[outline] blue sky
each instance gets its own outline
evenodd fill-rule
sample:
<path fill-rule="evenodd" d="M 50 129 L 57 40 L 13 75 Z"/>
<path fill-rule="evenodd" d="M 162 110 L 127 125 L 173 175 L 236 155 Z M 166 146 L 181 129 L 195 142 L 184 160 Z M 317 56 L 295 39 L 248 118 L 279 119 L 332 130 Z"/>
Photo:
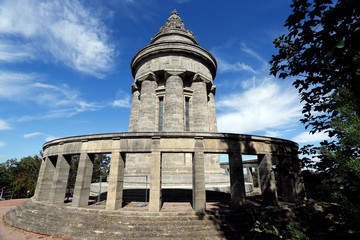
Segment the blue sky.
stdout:
<path fill-rule="evenodd" d="M 230 132 L 271 136 L 293 140 L 301 144 L 317 142 L 327 137 L 321 134 L 309 135 L 299 121 L 301 117 L 301 105 L 297 92 L 291 85 L 291 80 L 280 80 L 269 75 L 271 55 L 276 53 L 272 43 L 274 38 L 287 32 L 283 25 L 290 12 L 290 1 L 282 0 L 225 0 L 221 1 L 201 0 L 110 0 L 106 1 L 100 0 L 83 1 L 73 0 L 30 1 L 14 0 L 1 0 L 0 5 L 0 162 L 13 158 L 18 158 L 38 154 L 45 142 L 57 138 L 79 135 L 127 131 L 130 112 L 132 79 L 130 68 L 130 62 L 134 54 L 147 44 L 165 22 L 173 9 L 177 9 L 185 24 L 185 28 L 193 31 L 199 44 L 211 52 L 217 59 L 218 69 L 215 81 L 216 87 L 217 117 L 219 132 Z"/>

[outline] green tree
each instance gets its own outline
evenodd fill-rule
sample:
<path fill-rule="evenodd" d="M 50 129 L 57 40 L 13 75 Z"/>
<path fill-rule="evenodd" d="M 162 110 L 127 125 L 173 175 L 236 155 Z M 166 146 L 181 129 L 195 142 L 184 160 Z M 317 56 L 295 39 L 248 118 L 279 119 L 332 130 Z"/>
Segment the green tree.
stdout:
<path fill-rule="evenodd" d="M 109 173 L 110 163 L 110 157 L 104 154 L 96 154 L 94 157 L 93 167 L 92 180 L 93 183 L 99 182 L 100 176 L 101 174 L 103 182 L 104 180 L 105 182 Z M 68 181 L 67 189 L 74 189 L 75 185 L 76 178 L 79 161 L 79 155 L 73 155 L 71 161 L 70 166 L 70 170 L 69 174 Z"/>
<path fill-rule="evenodd" d="M 79 155 L 74 155 L 71 157 L 70 166 L 69 175 L 68 179 L 67 188 L 70 192 L 71 189 L 74 189 L 75 185 L 76 178 L 78 166 L 79 160 Z"/>
<path fill-rule="evenodd" d="M 99 182 L 100 178 L 100 174 L 102 177 L 102 181 L 106 181 L 106 179 L 109 173 L 110 157 L 104 154 L 96 154 L 94 160 L 94 165 L 92 178 L 92 182 Z"/>
<path fill-rule="evenodd" d="M 13 184 L 12 184 L 17 172 L 17 166 L 18 162 L 17 159 L 10 159 L 5 162 L 0 164 L 0 173 L 1 188 L 5 187 L 5 192 L 13 192 L 14 190 Z"/>
<path fill-rule="evenodd" d="M 38 174 L 42 160 L 41 161 L 41 156 L 36 155 L 22 158 L 19 162 L 17 159 L 10 159 L 5 162 L 0 164 L 0 181 L 1 187 L 6 187 L 5 192 L 14 192 L 13 198 L 27 197 L 32 196 L 34 193 L 38 176 Z"/>
<path fill-rule="evenodd" d="M 277 75 L 281 78 L 297 77 L 293 84 L 298 90 L 304 103 L 303 111 L 304 117 L 301 121 L 306 124 L 306 128 L 310 127 L 311 132 L 327 131 L 331 137 L 337 134 L 336 130 L 331 128 L 329 121 L 339 114 L 338 109 L 338 102 L 331 96 L 339 94 L 339 89 L 347 89 L 353 93 L 353 100 L 355 105 L 360 106 L 360 44 L 360 0 L 340 0 L 334 3 L 330 0 L 315 0 L 312 4 L 307 0 L 293 0 L 292 8 L 293 12 L 286 21 L 285 26 L 290 32 L 281 36 L 274 41 L 275 47 L 279 50 L 278 54 L 274 55 L 270 63 L 272 63 L 271 74 Z M 355 109 L 359 115 L 359 108 Z"/>
<path fill-rule="evenodd" d="M 360 121 L 360 0 L 340 0 L 336 1 L 326 0 L 293 0 L 292 6 L 292 12 L 287 19 L 285 25 L 289 32 L 274 40 L 274 44 L 278 51 L 271 61 L 271 74 L 284 78 L 295 79 L 293 84 L 298 90 L 304 104 L 302 121 L 311 133 L 325 132 L 335 140 L 322 142 L 320 147 L 306 146 L 302 149 L 303 153 L 315 155 L 321 160 L 315 164 L 305 157 L 303 164 L 316 168 L 321 183 L 318 187 L 321 191 L 323 197 L 337 201 L 343 204 L 344 208 L 352 209 L 347 216 L 359 215 L 360 185 L 360 154 L 359 149 Z M 352 226 L 359 226 L 358 222 L 345 217 L 344 220 Z"/>

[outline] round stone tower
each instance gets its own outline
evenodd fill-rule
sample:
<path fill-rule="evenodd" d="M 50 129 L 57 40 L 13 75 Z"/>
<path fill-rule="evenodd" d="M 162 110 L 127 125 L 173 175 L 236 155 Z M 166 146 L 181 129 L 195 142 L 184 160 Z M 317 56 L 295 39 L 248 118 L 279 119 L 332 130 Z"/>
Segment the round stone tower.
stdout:
<path fill-rule="evenodd" d="M 217 64 L 213 55 L 208 51 L 200 46 L 191 31 L 186 29 L 182 20 L 174 9 L 164 25 L 160 27 L 159 32 L 151 39 L 150 44 L 139 50 L 134 56 L 131 63 L 132 74 L 135 80 L 132 86 L 132 102 L 129 126 L 129 132 L 217 132 L 215 101 L 215 86 L 213 82 L 216 75 Z M 192 186 L 192 153 L 162 153 L 162 187 L 177 187 Z M 126 154 L 127 162 L 125 172 L 125 186 L 130 188 L 138 181 L 143 182 L 135 176 L 149 174 L 150 164 L 150 155 L 146 153 Z M 220 167 L 219 154 L 205 154 L 205 170 L 208 187 L 216 185 L 229 185 L 229 178 L 223 176 L 223 171 Z M 133 182 L 129 186 L 127 182 Z"/>
<path fill-rule="evenodd" d="M 160 27 L 159 32 L 151 39 L 150 44 L 138 51 L 133 58 L 131 64 L 132 74 L 135 80 L 132 86 L 132 95 L 133 93 L 131 112 L 129 127 L 129 132 L 217 132 L 217 128 L 214 96 L 215 94 L 215 85 L 212 84 L 216 74 L 216 61 L 212 54 L 204 48 L 200 47 L 191 31 L 185 29 L 183 21 L 179 16 L 176 10 L 173 10 L 165 25 Z"/>

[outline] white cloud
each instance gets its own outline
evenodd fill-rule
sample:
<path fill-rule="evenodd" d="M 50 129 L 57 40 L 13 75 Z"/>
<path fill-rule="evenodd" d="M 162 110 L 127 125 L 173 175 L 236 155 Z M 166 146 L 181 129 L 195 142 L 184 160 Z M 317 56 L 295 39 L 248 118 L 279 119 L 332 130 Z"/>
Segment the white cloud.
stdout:
<path fill-rule="evenodd" d="M 11 101 L 31 101 L 41 106 L 44 106 L 50 110 L 46 113 L 42 113 L 38 116 L 34 115 L 21 117 L 16 120 L 17 122 L 39 119 L 43 119 L 63 117 L 69 117 L 82 112 L 89 111 L 95 111 L 102 107 L 96 103 L 87 102 L 80 97 L 78 91 L 73 89 L 66 84 L 58 85 L 47 84 L 43 83 L 41 76 L 34 74 L 28 74 L 0 71 L 0 99 Z"/>
<path fill-rule="evenodd" d="M 329 139 L 329 135 L 323 132 L 312 134 L 309 132 L 304 132 L 296 136 L 291 140 L 298 143 L 311 143 L 318 142 Z"/>
<path fill-rule="evenodd" d="M 51 141 L 58 138 L 55 137 L 53 136 L 49 136 L 45 138 L 46 141 L 49 142 L 47 141 Z"/>
<path fill-rule="evenodd" d="M 5 121 L 1 119 L 0 120 L 0 130 L 7 130 L 11 129 L 11 126 Z"/>
<path fill-rule="evenodd" d="M 129 108 L 131 107 L 130 97 L 128 93 L 123 91 L 124 90 L 119 89 L 116 94 L 115 100 L 113 101 L 111 105 L 114 107 Z"/>
<path fill-rule="evenodd" d="M 126 97 L 122 99 L 117 99 L 113 101 L 112 105 L 113 107 L 117 107 L 130 108 L 131 106 L 130 99 L 128 95 L 127 97 Z"/>
<path fill-rule="evenodd" d="M 38 132 L 34 132 L 32 133 L 24 134 L 24 138 L 30 138 L 38 136 L 45 136 L 45 141 L 48 141 L 46 142 L 53 140 L 57 138 L 53 136 L 46 133 Z"/>
<path fill-rule="evenodd" d="M 240 93 L 231 94 L 217 101 L 218 118 L 217 119 L 219 131 L 224 132 L 247 133 L 251 133 L 257 131 L 269 131 L 269 129 L 284 129 L 295 124 L 301 115 L 301 106 L 299 103 L 298 95 L 295 89 L 282 86 L 271 79 L 264 79 L 260 85 L 254 86 Z"/>
<path fill-rule="evenodd" d="M 0 147 L 2 147 L 6 145 L 6 143 L 2 141 L 0 141 Z"/>
<path fill-rule="evenodd" d="M 29 44 L 19 45 L 14 44 L 3 41 L 2 43 L 0 40 L 0 61 L 11 62 L 20 62 L 24 60 L 25 59 L 30 59 L 34 58 L 32 57 L 34 53 L 32 48 Z"/>
<path fill-rule="evenodd" d="M 270 64 L 266 61 L 265 61 L 263 57 L 262 57 L 254 51 L 246 46 L 245 43 L 240 43 L 241 47 L 240 49 L 244 52 L 255 58 L 259 61 L 263 63 L 264 66 L 268 66 Z"/>
<path fill-rule="evenodd" d="M 282 135 L 283 134 L 279 131 L 277 131 L 267 130 L 265 128 L 265 134 L 264 134 L 265 136 L 274 137 L 278 137 Z"/>
<path fill-rule="evenodd" d="M 9 62 L 14 61 L 21 61 L 27 58 L 44 57 L 44 54 L 51 55 L 55 61 L 60 61 L 72 68 L 85 73 L 100 77 L 113 66 L 114 48 L 109 39 L 106 27 L 97 16 L 96 12 L 86 8 L 77 0 L 72 1 L 68 0 L 56 1 L 23 1 L 5 0 L 0 5 L 0 36 L 4 36 L 0 40 L 0 60 Z M 15 40 L 11 42 L 3 40 L 8 36 Z"/>
<path fill-rule="evenodd" d="M 31 138 L 36 136 L 43 135 L 43 133 L 39 132 L 34 132 L 32 133 L 24 134 L 24 138 Z"/>
<path fill-rule="evenodd" d="M 225 72 L 229 71 L 236 72 L 245 71 L 250 72 L 256 74 L 257 72 L 250 66 L 244 63 L 237 62 L 235 63 L 229 63 L 221 58 L 217 57 L 218 69 L 221 72 Z"/>

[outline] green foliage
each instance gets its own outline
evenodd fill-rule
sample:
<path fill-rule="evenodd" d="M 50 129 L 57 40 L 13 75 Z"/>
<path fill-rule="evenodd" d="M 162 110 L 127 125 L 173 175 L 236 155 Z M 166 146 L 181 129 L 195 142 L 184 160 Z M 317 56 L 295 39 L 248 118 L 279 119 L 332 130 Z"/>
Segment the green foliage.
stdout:
<path fill-rule="evenodd" d="M 290 223 L 290 224 L 286 226 L 287 232 L 286 230 L 288 237 L 286 238 L 293 240 L 310 240 L 305 234 L 305 233 L 300 230 L 296 227 L 294 223 Z"/>
<path fill-rule="evenodd" d="M 79 155 L 73 155 L 71 158 L 70 165 L 70 169 L 68 178 L 67 189 L 74 189 L 75 185 L 76 178 L 77 172 L 79 161 Z"/>
<path fill-rule="evenodd" d="M 254 227 L 251 231 L 255 232 L 259 235 L 261 239 L 269 239 L 273 240 L 282 239 L 284 238 L 280 233 L 278 229 L 273 225 L 267 222 L 265 222 L 255 221 Z"/>
<path fill-rule="evenodd" d="M 109 173 L 110 165 L 111 158 L 108 156 L 104 154 L 96 154 L 94 160 L 94 165 L 92 178 L 92 182 L 99 182 L 100 176 L 101 175 L 102 177 L 102 181 L 105 181 Z"/>
<path fill-rule="evenodd" d="M 292 8 L 293 12 L 288 18 L 285 25 L 290 32 L 281 36 L 274 41 L 274 45 L 279 50 L 278 54 L 274 55 L 270 63 L 272 63 L 271 74 L 277 75 L 281 78 L 298 77 L 293 84 L 298 89 L 304 104 L 303 111 L 304 117 L 301 121 L 313 132 L 327 130 L 331 136 L 338 134 L 327 124 L 337 113 L 338 104 L 336 100 L 332 101 L 331 96 L 338 93 L 339 89 L 344 88 L 354 93 L 354 102 L 358 107 L 360 103 L 360 44 L 360 20 L 360 0 L 340 0 L 334 3 L 330 0 L 317 0 L 313 2 L 306 0 L 293 0 Z"/>
<path fill-rule="evenodd" d="M 0 163 L 0 184 L 1 188 L 4 187 L 6 192 L 14 192 L 13 198 L 17 198 L 28 197 L 33 195 L 35 190 L 38 174 L 42 160 L 41 161 L 41 156 L 36 155 L 22 158 L 19 162 L 17 159 L 12 159 L 8 160 L 4 163 Z"/>
<path fill-rule="evenodd" d="M 277 240 L 281 239 L 302 240 L 309 240 L 309 238 L 300 230 L 296 227 L 294 223 L 289 223 L 291 224 L 286 225 L 286 230 L 282 232 L 279 231 L 277 227 L 267 222 L 255 221 L 254 227 L 253 227 L 251 231 L 256 233 L 255 239 Z"/>
<path fill-rule="evenodd" d="M 108 156 L 104 154 L 96 154 L 94 157 L 93 165 L 92 182 L 94 183 L 99 182 L 100 178 L 100 174 L 102 177 L 102 181 L 106 181 L 107 177 L 109 174 L 110 164 L 111 158 Z M 67 189 L 74 189 L 75 185 L 76 178 L 79 161 L 79 155 L 73 155 L 70 162 L 70 170 L 68 180 Z"/>
<path fill-rule="evenodd" d="M 293 0 L 292 7 L 293 12 L 288 18 L 285 24 L 289 31 L 275 40 L 274 45 L 279 51 L 271 60 L 271 74 L 277 75 L 281 78 L 298 78 L 292 83 L 298 90 L 304 104 L 302 121 L 311 132 L 326 132 L 334 140 L 322 142 L 319 147 L 308 145 L 301 149 L 303 154 L 313 155 L 320 161 L 314 162 L 309 158 L 303 158 L 303 165 L 317 170 L 316 174 L 306 174 L 315 184 L 307 189 L 310 196 L 329 201 L 334 201 L 341 204 L 343 210 L 338 216 L 346 226 L 360 226 L 359 214 L 360 188 L 360 38 L 360 0 L 340 0 L 336 1 L 326 0 Z"/>

